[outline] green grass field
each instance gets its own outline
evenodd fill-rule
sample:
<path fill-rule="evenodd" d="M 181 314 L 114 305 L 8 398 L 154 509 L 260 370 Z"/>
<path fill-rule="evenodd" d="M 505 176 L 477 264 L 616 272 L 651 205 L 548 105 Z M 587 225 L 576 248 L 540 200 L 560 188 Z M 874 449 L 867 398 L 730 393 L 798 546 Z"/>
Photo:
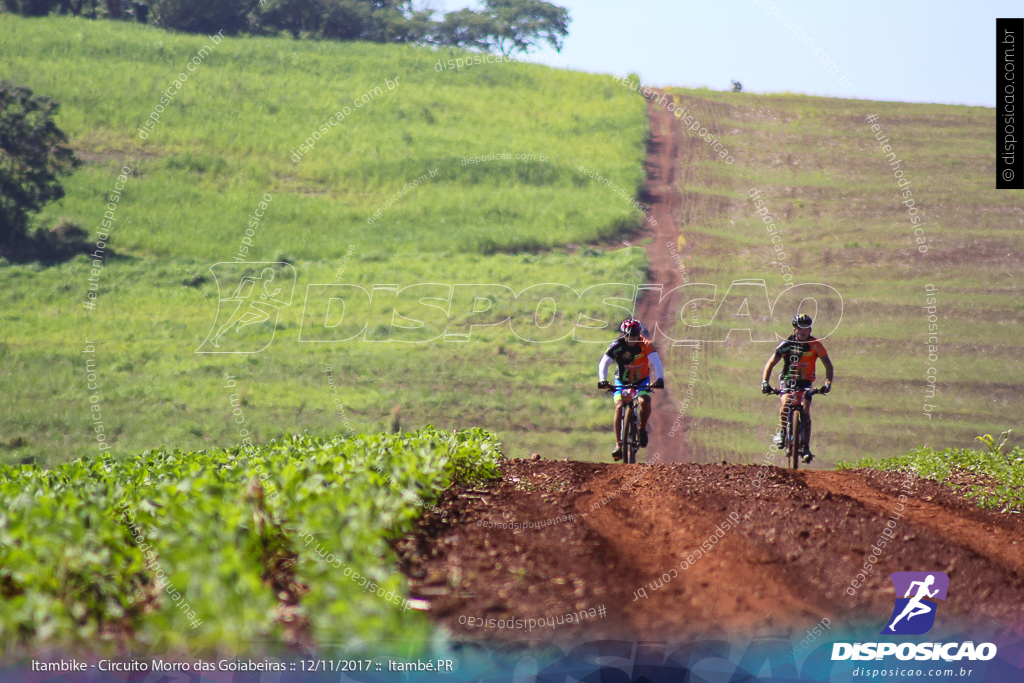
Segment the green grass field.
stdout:
<path fill-rule="evenodd" d="M 269 192 L 276 200 L 250 256 L 265 260 L 284 254 L 297 259 L 339 258 L 354 241 L 362 254 L 487 251 L 556 246 L 614 235 L 636 222 L 623 205 L 574 169 L 582 163 L 633 188 L 639 180 L 645 122 L 641 102 L 602 78 L 525 64 L 490 65 L 489 70 L 437 73 L 433 66 L 442 54 L 425 48 L 357 43 L 299 42 L 283 39 L 233 38 L 216 45 L 204 37 L 167 33 L 147 26 L 57 18 L 31 21 L 4 14 L 1 25 L 7 47 L 3 77 L 53 97 L 62 104 L 60 124 L 90 164 L 68 183 L 68 197 L 46 214 L 68 213 L 92 227 L 112 178 L 128 150 L 141 141 L 143 159 L 123 198 L 115 249 L 143 258 L 182 256 L 215 262 L 231 255 L 260 196 Z M 204 44 L 212 48 L 174 96 L 146 140 L 136 134 L 169 87 Z M 430 185 L 411 194 L 371 228 L 365 220 L 395 191 L 431 169 L 439 172 Z M 290 155 L 324 120 L 345 107 L 352 112 L 295 164 Z M 504 152 L 533 154 L 533 160 L 462 165 L 463 158 Z M 380 85 L 384 89 L 359 109 L 352 102 Z M 388 91 L 385 78 L 398 86 Z"/>
<path fill-rule="evenodd" d="M 645 279 L 646 259 L 641 249 L 577 248 L 626 234 L 639 224 L 639 213 L 626 200 L 577 170 L 581 164 L 632 192 L 641 181 L 647 118 L 641 98 L 599 77 L 526 64 L 496 64 L 456 73 L 434 71 L 440 53 L 419 47 L 252 38 L 228 38 L 207 53 L 144 141 L 136 133 L 180 70 L 208 40 L 126 23 L 54 18 L 31 20 L 0 14 L 6 56 L 0 75 L 61 102 L 59 122 L 86 165 L 65 182 L 67 197 L 46 209 L 37 221 L 45 227 L 66 216 L 96 233 L 119 168 L 140 141 L 109 243 L 119 256 L 107 260 L 99 277 L 95 312 L 84 310 L 92 264 L 83 256 L 60 266 L 8 265 L 0 269 L 3 284 L 0 338 L 0 387 L 8 398 L 0 421 L 1 459 L 56 464 L 94 448 L 84 349 L 93 341 L 104 427 L 116 454 L 128 454 L 161 444 L 186 450 L 239 442 L 224 377 L 235 375 L 246 402 L 246 416 L 260 443 L 290 431 L 333 435 L 340 427 L 324 369 L 331 362 L 346 416 L 358 430 L 407 429 L 429 424 L 465 428 L 485 423 L 498 433 L 510 456 L 542 448 L 546 454 L 586 457 L 605 436 L 607 401 L 591 389 L 600 345 L 565 343 L 537 345 L 493 332 L 465 345 L 303 344 L 296 342 L 306 284 L 332 282 L 343 263 L 345 284 L 502 283 L 518 290 L 549 281 L 577 288 L 605 282 L 639 283 Z M 196 354 L 217 313 L 217 287 L 208 268 L 237 254 L 251 215 L 264 193 L 273 196 L 245 257 L 257 261 L 290 259 L 298 275 L 295 302 L 281 315 L 273 347 L 253 356 Z M 353 111 L 296 164 L 289 154 L 322 120 L 345 105 Z M 367 219 L 393 195 L 425 173 L 429 180 L 396 201 L 371 226 Z M 351 102 L 387 79 L 400 84 L 358 109 Z M 514 158 L 463 164 L 463 159 L 505 153 Z"/>

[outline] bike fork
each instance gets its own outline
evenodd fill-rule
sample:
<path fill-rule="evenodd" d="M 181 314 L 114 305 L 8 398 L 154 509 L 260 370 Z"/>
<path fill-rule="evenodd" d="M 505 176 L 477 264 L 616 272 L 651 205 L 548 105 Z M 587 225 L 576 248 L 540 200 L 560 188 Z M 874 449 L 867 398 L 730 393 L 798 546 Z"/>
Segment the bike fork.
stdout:
<path fill-rule="evenodd" d="M 622 463 L 628 463 L 629 453 L 629 426 L 631 418 L 631 409 L 626 405 L 623 410 L 622 420 L 620 430 L 620 440 L 619 442 L 622 453 Z"/>
<path fill-rule="evenodd" d="M 790 406 L 790 414 L 789 435 L 788 451 L 789 467 L 796 470 L 798 466 L 799 438 L 802 427 L 800 419 L 799 411 Z"/>

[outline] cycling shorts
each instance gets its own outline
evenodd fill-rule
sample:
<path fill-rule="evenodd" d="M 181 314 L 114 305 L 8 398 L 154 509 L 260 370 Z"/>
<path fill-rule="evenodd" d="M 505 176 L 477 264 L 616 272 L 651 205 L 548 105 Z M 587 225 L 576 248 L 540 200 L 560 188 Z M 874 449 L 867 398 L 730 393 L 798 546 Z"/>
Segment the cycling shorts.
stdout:
<path fill-rule="evenodd" d="M 645 396 L 649 397 L 653 394 L 650 389 L 650 376 L 638 383 L 640 387 L 638 394 L 641 397 Z M 613 395 L 614 402 L 617 403 L 621 402 L 622 398 L 620 388 L 625 384 L 616 379 L 614 383 L 616 390 Z"/>

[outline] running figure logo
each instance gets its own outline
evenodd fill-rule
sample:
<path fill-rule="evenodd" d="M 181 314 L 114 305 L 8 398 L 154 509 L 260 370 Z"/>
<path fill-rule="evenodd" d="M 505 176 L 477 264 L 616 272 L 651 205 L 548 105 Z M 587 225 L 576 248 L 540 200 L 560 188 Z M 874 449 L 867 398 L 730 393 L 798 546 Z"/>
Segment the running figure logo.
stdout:
<path fill-rule="evenodd" d="M 218 308 L 213 328 L 195 353 L 257 353 L 267 348 L 273 340 L 281 307 L 290 306 L 297 274 L 288 263 L 240 263 L 224 262 L 210 267 L 218 286 Z"/>
<path fill-rule="evenodd" d="M 880 634 L 920 635 L 930 630 L 934 623 L 938 604 L 934 600 L 945 600 L 949 583 L 949 577 L 944 572 L 897 572 L 890 574 L 896 593 L 896 603 L 889 624 Z"/>

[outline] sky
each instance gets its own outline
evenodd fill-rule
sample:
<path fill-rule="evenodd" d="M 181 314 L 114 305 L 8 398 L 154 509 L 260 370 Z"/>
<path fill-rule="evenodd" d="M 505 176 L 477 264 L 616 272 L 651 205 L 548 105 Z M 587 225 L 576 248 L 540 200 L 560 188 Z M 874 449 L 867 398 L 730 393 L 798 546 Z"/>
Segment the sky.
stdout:
<path fill-rule="evenodd" d="M 561 54 L 547 47 L 534 54 L 543 63 L 597 73 L 638 73 L 646 85 L 695 87 L 728 90 L 733 79 L 741 83 L 744 91 L 760 93 L 788 92 L 871 100 L 995 106 L 995 18 L 1024 16 L 1024 2 L 995 0 L 952 2 L 912 0 L 860 0 L 856 2 L 767 0 L 553 0 L 570 11 L 572 22 Z M 430 0 L 431 6 L 445 11 L 480 4 L 468 0 Z"/>

